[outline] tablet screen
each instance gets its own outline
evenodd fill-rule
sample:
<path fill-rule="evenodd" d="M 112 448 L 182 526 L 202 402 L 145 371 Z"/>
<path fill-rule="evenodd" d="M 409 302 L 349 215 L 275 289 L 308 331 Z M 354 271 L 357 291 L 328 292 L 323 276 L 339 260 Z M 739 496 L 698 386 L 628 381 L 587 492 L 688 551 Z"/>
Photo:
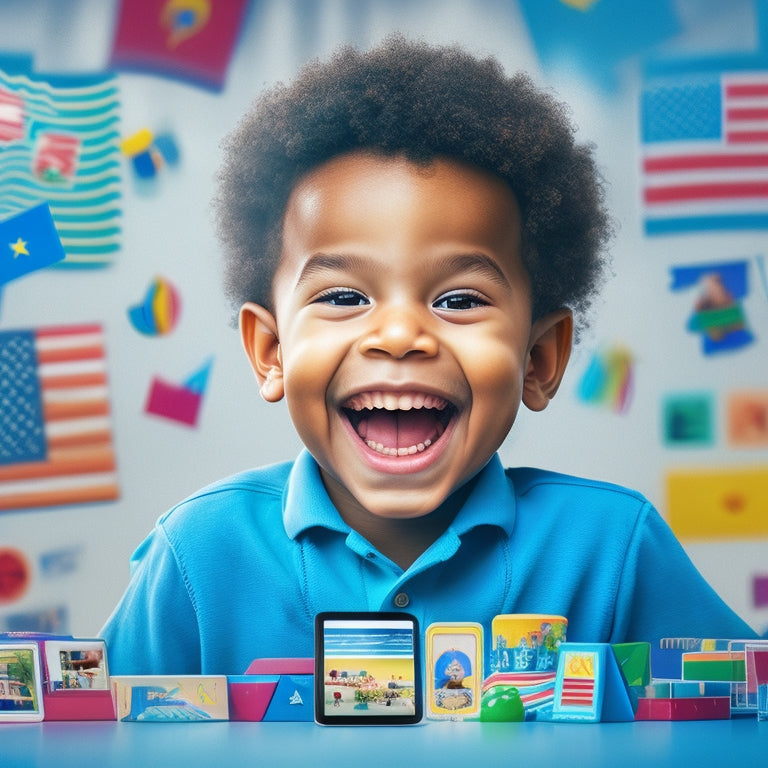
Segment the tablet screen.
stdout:
<path fill-rule="evenodd" d="M 321 613 L 315 619 L 315 719 L 321 724 L 412 724 L 420 721 L 422 716 L 422 693 L 420 679 L 419 633 L 417 618 L 404 613 Z"/>

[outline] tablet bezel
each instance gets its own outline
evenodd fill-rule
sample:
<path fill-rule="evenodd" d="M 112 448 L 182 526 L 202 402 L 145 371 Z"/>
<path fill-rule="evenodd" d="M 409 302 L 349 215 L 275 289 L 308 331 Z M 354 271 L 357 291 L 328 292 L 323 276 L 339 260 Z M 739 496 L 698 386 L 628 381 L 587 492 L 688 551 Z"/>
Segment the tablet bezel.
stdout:
<path fill-rule="evenodd" d="M 397 612 L 322 612 L 315 617 L 315 701 L 315 721 L 324 725 L 411 725 L 420 722 L 423 716 L 423 692 L 421 676 L 421 646 L 418 620 L 412 614 Z M 384 628 L 394 622 L 407 622 L 411 630 L 413 642 L 413 712 L 405 714 L 369 714 L 370 710 L 364 710 L 357 714 L 346 713 L 335 715 L 326 711 L 325 700 L 325 673 L 326 667 L 325 628 L 328 622 L 335 621 L 349 622 L 354 630 L 354 623 L 380 625 Z"/>

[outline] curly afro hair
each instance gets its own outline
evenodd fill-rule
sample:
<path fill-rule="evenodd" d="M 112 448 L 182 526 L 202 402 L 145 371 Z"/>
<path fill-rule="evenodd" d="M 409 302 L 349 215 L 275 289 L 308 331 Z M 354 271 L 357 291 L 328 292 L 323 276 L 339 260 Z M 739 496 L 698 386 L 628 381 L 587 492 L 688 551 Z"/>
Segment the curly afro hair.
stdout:
<path fill-rule="evenodd" d="M 220 239 L 226 253 L 225 288 L 235 308 L 250 300 L 272 308 L 272 280 L 280 258 L 282 223 L 289 195 L 300 178 L 329 159 L 355 150 L 402 156 L 417 164 L 427 164 L 436 158 L 453 158 L 485 169 L 504 179 L 515 195 L 521 211 L 522 258 L 531 278 L 533 318 L 566 306 L 582 317 L 602 284 L 610 226 L 604 203 L 604 189 L 589 145 L 577 145 L 566 107 L 538 88 L 522 73 L 508 78 L 495 58 L 478 59 L 457 46 L 437 46 L 406 40 L 398 34 L 366 53 L 345 45 L 326 62 L 309 61 L 290 85 L 280 84 L 261 95 L 225 142 L 218 194 L 214 202 Z"/>

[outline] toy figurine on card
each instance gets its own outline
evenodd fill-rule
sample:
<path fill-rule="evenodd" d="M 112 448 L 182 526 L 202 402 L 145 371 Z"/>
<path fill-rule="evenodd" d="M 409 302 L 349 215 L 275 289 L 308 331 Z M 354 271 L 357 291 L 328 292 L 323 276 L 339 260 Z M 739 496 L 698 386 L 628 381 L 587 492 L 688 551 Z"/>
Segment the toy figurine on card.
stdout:
<path fill-rule="evenodd" d="M 431 718 L 460 719 L 478 714 L 480 702 L 480 685 L 482 677 L 483 632 L 481 625 L 474 623 L 436 623 L 429 626 L 426 633 L 427 673 L 427 715 Z"/>

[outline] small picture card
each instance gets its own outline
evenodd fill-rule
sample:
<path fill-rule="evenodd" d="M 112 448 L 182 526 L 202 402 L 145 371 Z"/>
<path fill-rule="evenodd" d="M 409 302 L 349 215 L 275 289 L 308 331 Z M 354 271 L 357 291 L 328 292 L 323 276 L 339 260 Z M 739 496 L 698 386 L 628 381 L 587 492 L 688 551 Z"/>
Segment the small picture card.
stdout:
<path fill-rule="evenodd" d="M 44 645 L 47 674 L 47 687 L 50 692 L 78 690 L 110 690 L 105 642 L 101 640 L 67 640 L 65 641 L 46 641 Z"/>
<path fill-rule="evenodd" d="M 481 625 L 474 623 L 436 623 L 428 626 L 426 634 L 427 706 L 427 716 L 434 719 L 459 719 L 476 716 L 480 710 L 480 688 L 483 678 L 482 660 L 483 652 L 483 631 Z"/>
<path fill-rule="evenodd" d="M 43 707 L 40 658 L 37 643 L 0 643 L 0 721 L 41 721 L 44 715 Z"/>

